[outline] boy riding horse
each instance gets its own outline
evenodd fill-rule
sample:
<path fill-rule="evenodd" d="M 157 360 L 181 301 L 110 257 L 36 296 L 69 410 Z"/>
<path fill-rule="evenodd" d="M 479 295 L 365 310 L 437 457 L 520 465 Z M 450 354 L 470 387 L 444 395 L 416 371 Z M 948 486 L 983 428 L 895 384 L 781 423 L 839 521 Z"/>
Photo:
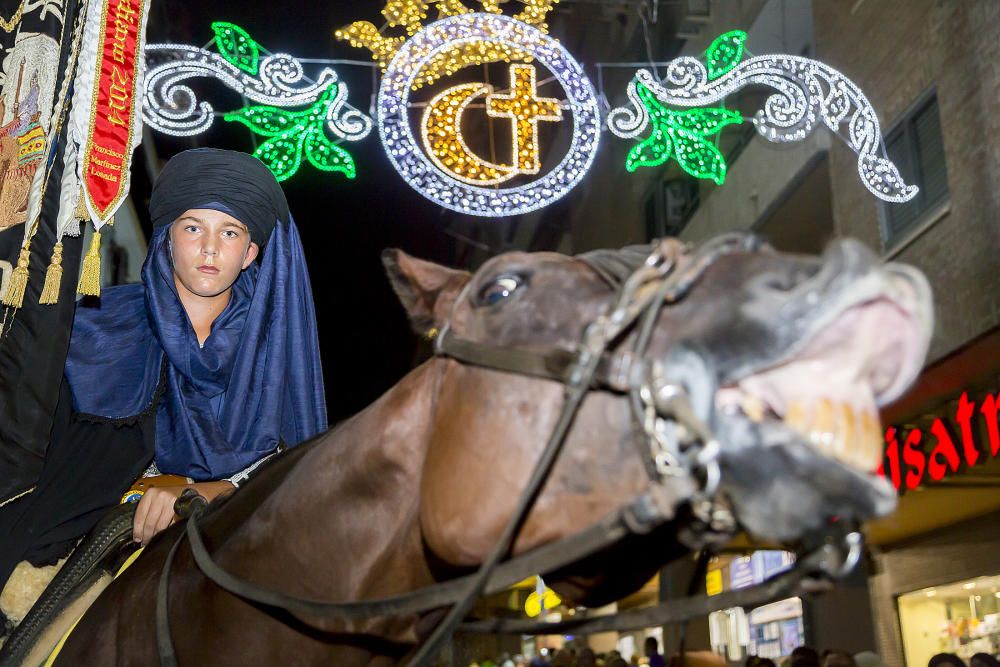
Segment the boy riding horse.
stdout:
<path fill-rule="evenodd" d="M 281 446 L 293 446 L 328 428 L 313 301 L 301 243 L 284 195 L 273 175 L 259 160 L 241 153 L 210 148 L 181 152 L 166 164 L 153 189 L 149 207 L 154 230 L 142 272 L 142 284 L 107 288 L 98 307 L 79 307 L 76 313 L 56 417 L 42 475 L 31 493 L 0 509 L 0 589 L 21 560 L 34 565 L 51 564 L 68 553 L 140 476 L 168 474 L 166 485 L 150 486 L 138 503 L 133 526 L 134 541 L 145 544 L 174 520 L 173 503 L 189 487 L 210 500 L 233 490 L 257 466 Z"/>

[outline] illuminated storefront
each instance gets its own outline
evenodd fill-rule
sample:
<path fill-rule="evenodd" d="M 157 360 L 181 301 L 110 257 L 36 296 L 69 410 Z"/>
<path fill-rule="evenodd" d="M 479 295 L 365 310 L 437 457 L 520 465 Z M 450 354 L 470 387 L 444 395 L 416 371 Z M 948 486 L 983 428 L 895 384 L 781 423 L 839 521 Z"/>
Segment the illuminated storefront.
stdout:
<path fill-rule="evenodd" d="M 995 330 L 927 368 L 906 398 L 884 411 L 882 419 L 887 426 L 887 453 L 884 465 L 885 474 L 902 492 L 896 513 L 867 527 L 866 532 L 873 555 L 869 587 L 879 653 L 890 667 L 926 667 L 929 658 L 938 653 L 955 653 L 967 662 L 974 653 L 1000 654 L 1000 597 L 1000 435 L 997 410 L 1000 386 L 1000 331 Z"/>
<path fill-rule="evenodd" d="M 733 662 L 740 662 L 750 655 L 776 659 L 789 655 L 793 649 L 804 643 L 804 625 L 802 601 L 797 596 L 753 609 L 732 608 L 715 612 L 709 616 L 709 632 L 712 650 Z M 710 595 L 750 587 L 794 565 L 794 556 L 790 552 L 774 550 L 760 550 L 748 555 L 716 557 L 710 562 L 706 576 L 706 592 Z"/>
<path fill-rule="evenodd" d="M 932 587 L 901 595 L 898 599 L 898 610 L 905 658 L 908 665 L 925 665 L 934 654 L 945 652 L 955 654 L 967 661 L 976 653 L 997 654 L 1000 650 L 1000 574 Z"/>

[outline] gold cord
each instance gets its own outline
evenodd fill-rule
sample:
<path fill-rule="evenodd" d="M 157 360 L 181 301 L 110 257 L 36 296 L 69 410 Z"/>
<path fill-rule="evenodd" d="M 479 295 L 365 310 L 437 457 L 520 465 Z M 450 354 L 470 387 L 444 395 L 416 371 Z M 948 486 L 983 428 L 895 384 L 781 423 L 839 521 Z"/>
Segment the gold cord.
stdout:
<path fill-rule="evenodd" d="M 18 8 L 10 19 L 5 19 L 0 16 L 0 27 L 7 33 L 11 33 L 17 27 L 21 20 L 26 1 L 27 0 L 22 0 Z"/>

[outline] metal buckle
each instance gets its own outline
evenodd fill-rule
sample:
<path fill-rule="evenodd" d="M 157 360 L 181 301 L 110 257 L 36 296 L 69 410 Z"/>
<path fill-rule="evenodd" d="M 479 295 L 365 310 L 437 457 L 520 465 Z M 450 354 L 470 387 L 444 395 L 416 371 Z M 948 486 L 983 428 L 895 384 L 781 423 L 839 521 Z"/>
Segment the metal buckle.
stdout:
<path fill-rule="evenodd" d="M 819 549 L 817 567 L 823 574 L 834 580 L 842 579 L 852 572 L 860 561 L 863 550 L 863 535 L 857 531 L 851 531 L 841 536 L 837 543 L 827 542 Z"/>

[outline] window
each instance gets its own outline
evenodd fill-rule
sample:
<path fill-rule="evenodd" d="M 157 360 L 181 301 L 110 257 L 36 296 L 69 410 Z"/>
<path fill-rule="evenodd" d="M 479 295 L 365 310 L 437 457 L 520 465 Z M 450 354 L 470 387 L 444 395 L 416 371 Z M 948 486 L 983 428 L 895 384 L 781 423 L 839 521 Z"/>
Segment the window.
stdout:
<path fill-rule="evenodd" d="M 947 174 L 936 93 L 932 90 L 921 98 L 886 135 L 885 144 L 889 159 L 895 163 L 906 183 L 916 185 L 921 189 L 916 196 L 908 202 L 883 204 L 882 239 L 885 248 L 890 248 L 925 220 L 925 214 L 947 199 L 949 193 L 948 189 Z"/>
<path fill-rule="evenodd" d="M 687 224 L 699 206 L 699 185 L 696 179 L 687 177 L 661 181 L 646 202 L 645 210 L 646 232 L 648 240 L 659 238 L 678 236 Z"/>
<path fill-rule="evenodd" d="M 964 581 L 960 581 L 903 594 L 897 598 L 901 634 L 907 666 L 927 665 L 931 657 L 939 653 L 954 653 L 967 662 L 975 653 L 984 652 L 992 654 L 1000 638 L 1000 575 L 979 577 Z"/>

